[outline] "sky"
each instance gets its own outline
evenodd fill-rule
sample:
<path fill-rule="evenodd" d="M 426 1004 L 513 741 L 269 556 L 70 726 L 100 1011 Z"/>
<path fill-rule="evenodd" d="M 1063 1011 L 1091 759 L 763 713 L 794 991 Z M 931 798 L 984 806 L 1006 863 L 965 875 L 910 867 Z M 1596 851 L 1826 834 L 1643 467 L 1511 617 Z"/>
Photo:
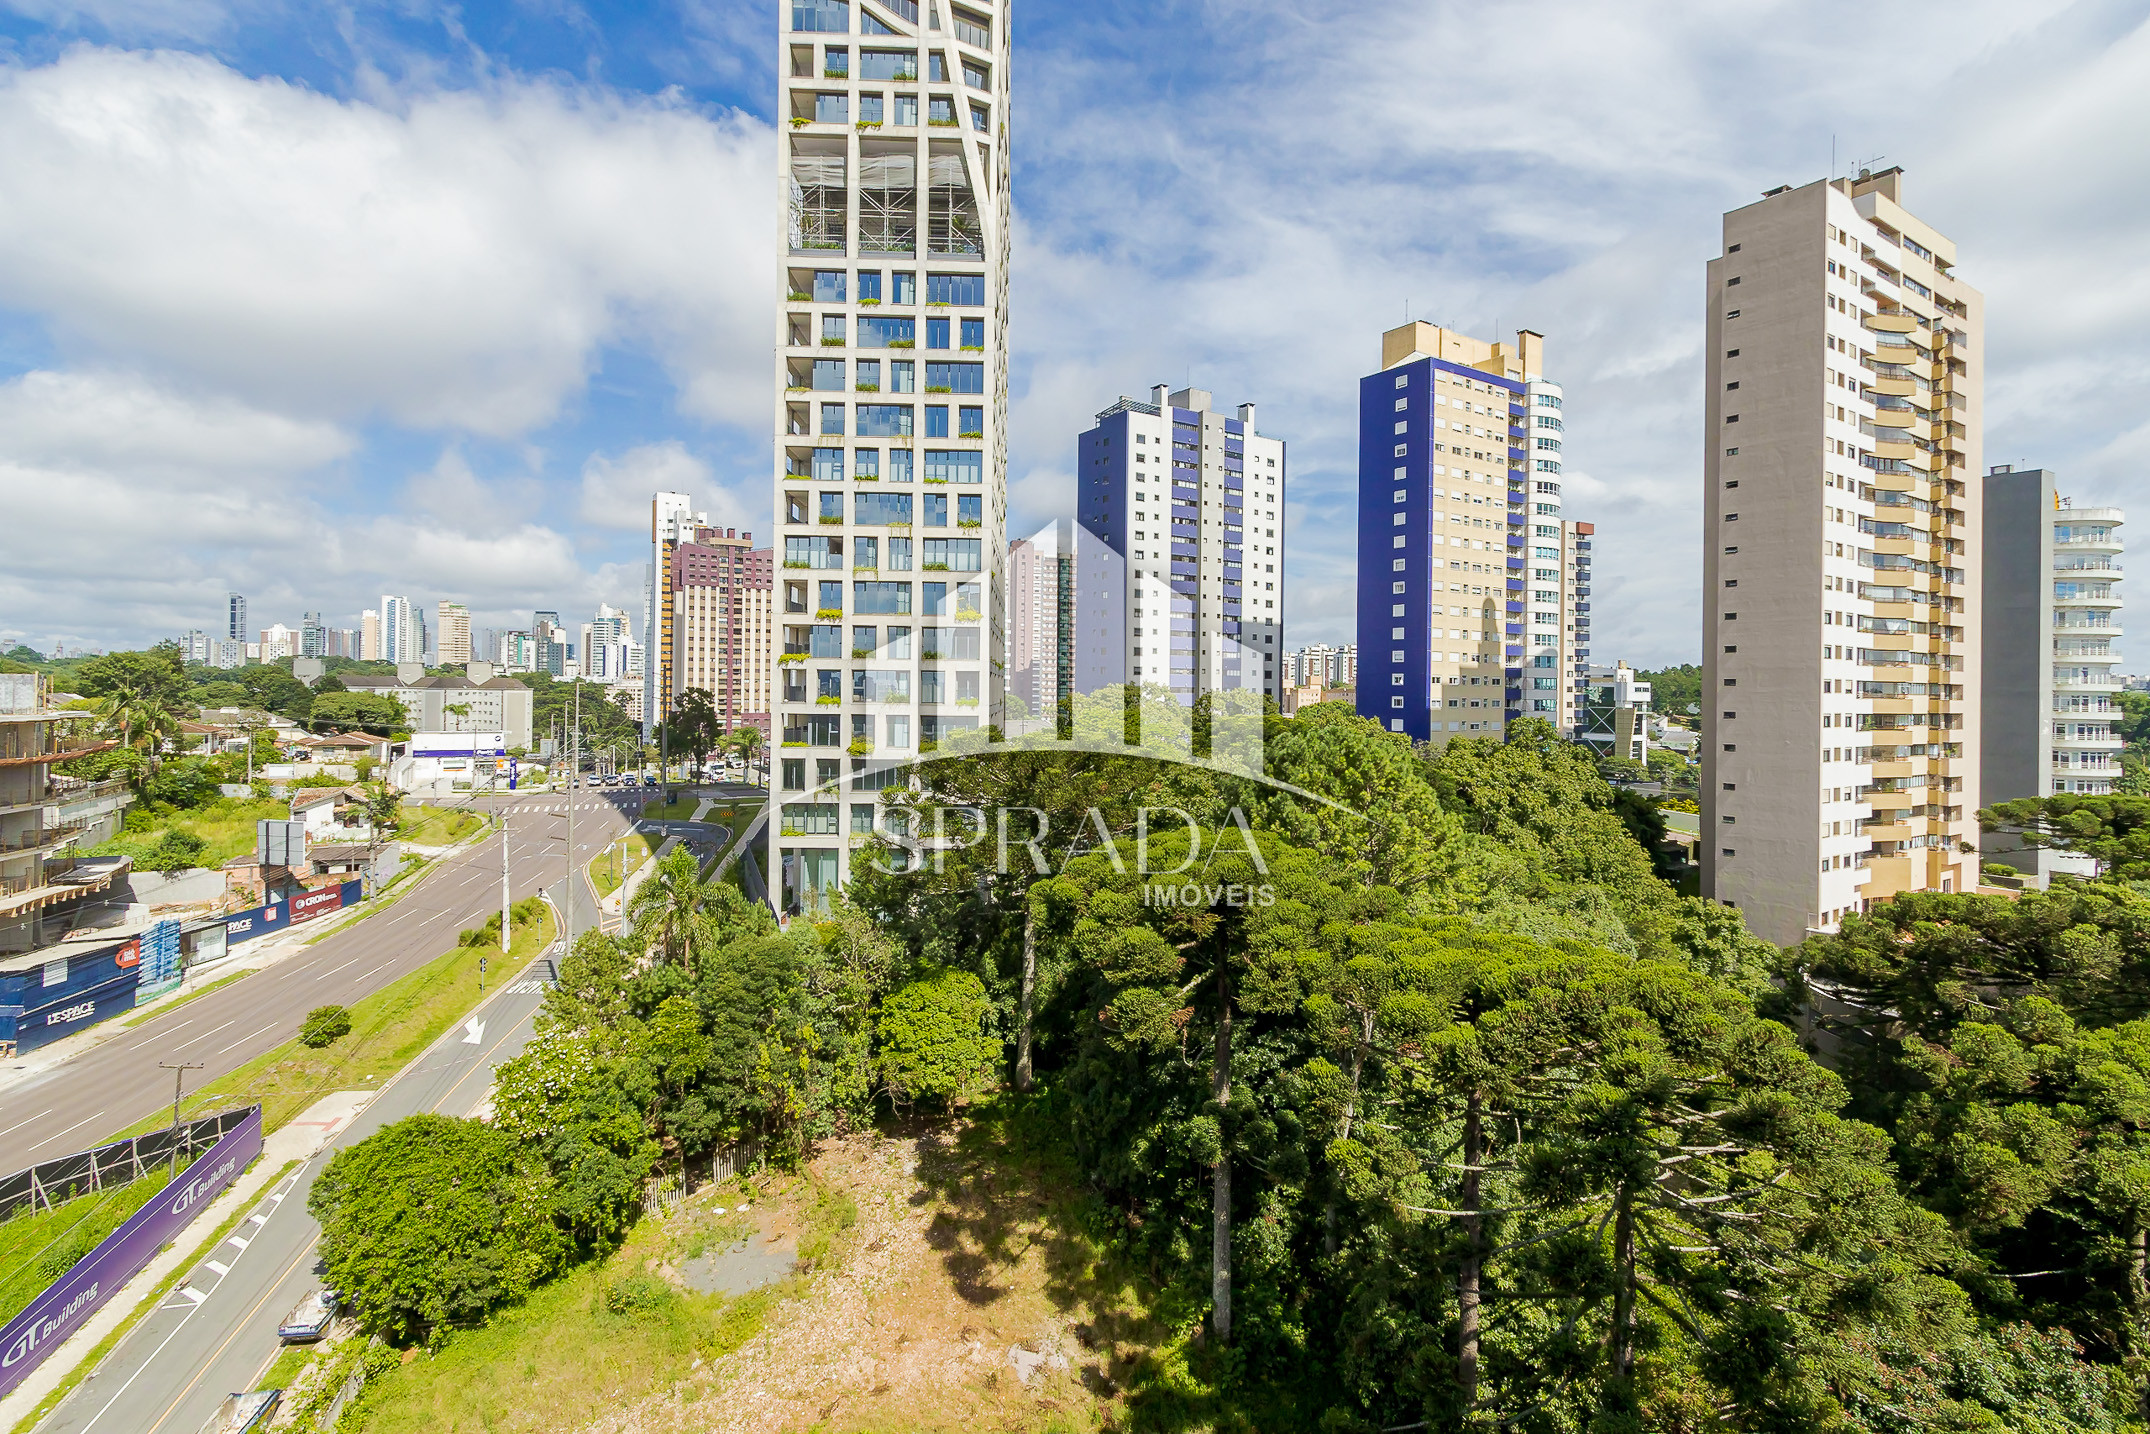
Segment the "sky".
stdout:
<path fill-rule="evenodd" d="M 466 602 L 478 627 L 525 626 L 540 607 L 576 622 L 607 601 L 638 615 L 651 491 L 689 490 L 717 523 L 770 533 L 769 391 L 779 280 L 774 0 L 473 0 L 0 0 L 0 644 L 122 647 L 222 625 L 226 590 L 246 592 L 256 628 L 314 611 L 343 627 L 387 593 Z M 1259 405 L 1257 427 L 1290 443 L 1286 645 L 1353 639 L 1356 379 L 1378 365 L 1380 332 L 1415 317 L 1490 339 L 1527 327 L 1545 334 L 1548 376 L 1565 386 L 1567 515 L 1597 524 L 1594 661 L 1699 661 L 1703 277 L 1726 209 L 1866 163 L 1902 165 L 1907 206 L 1957 242 L 1960 275 L 1987 295 L 1986 461 L 2055 467 L 2077 502 L 2126 504 L 2141 490 L 2150 401 L 2150 0 L 2037 3 L 1446 3 L 1012 0 L 1011 531 L 1071 515 L 1074 441 L 1097 410 L 1161 381 Z"/>

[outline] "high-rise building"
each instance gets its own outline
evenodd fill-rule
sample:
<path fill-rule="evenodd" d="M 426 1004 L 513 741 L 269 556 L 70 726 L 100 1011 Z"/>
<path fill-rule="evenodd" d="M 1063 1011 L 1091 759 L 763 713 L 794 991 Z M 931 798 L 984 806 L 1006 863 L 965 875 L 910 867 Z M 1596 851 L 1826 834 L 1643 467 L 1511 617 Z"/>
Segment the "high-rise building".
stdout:
<path fill-rule="evenodd" d="M 438 665 L 467 665 L 472 659 L 470 612 L 464 604 L 441 600 L 437 603 L 438 645 Z"/>
<path fill-rule="evenodd" d="M 1078 522 L 1124 561 L 1125 593 L 1108 595 L 1125 603 L 1125 681 L 1167 687 L 1185 705 L 1207 692 L 1246 688 L 1274 699 L 1282 693 L 1276 664 L 1283 646 L 1283 500 L 1287 473 L 1285 441 L 1255 431 L 1255 404 L 1241 404 L 1232 418 L 1212 411 L 1209 391 L 1155 387 L 1148 403 L 1124 397 L 1100 414 L 1078 441 Z M 1084 601 L 1100 596 L 1086 580 Z"/>
<path fill-rule="evenodd" d="M 322 624 L 320 612 L 303 613 L 300 630 L 298 655 L 302 657 L 320 657 L 330 655 L 331 631 Z"/>
<path fill-rule="evenodd" d="M 1970 891 L 1978 871 L 1980 633 L 1982 296 L 1956 277 L 1954 244 L 1902 207 L 1900 170 L 1777 189 L 1723 218 L 1723 253 L 1708 264 L 1702 829 L 1703 892 L 1741 908 L 1755 933 L 1786 945 L 1901 891 Z"/>
<path fill-rule="evenodd" d="M 182 661 L 186 663 L 208 663 L 211 655 L 210 639 L 202 630 L 196 629 L 187 632 L 180 640 Z"/>
<path fill-rule="evenodd" d="M 1524 714 L 1553 721 L 1561 733 L 1572 733 L 1580 727 L 1589 666 L 1591 623 L 1591 580 L 1593 569 L 1595 524 L 1565 519 L 1559 525 L 1559 567 L 1556 575 L 1546 565 L 1548 541 L 1542 517 L 1545 494 L 1536 490 L 1546 479 L 1532 474 L 1534 510 L 1529 565 L 1531 603 L 1530 614 L 1535 642 L 1547 621 L 1558 621 L 1562 647 L 1555 674 L 1547 673 L 1541 642 L 1525 675 Z"/>
<path fill-rule="evenodd" d="M 534 671 L 544 672 L 556 678 L 566 678 L 572 651 L 565 630 L 560 623 L 557 611 L 535 611 L 533 617 Z"/>
<path fill-rule="evenodd" d="M 670 667 L 673 645 L 672 627 L 674 604 L 670 585 L 674 570 L 672 555 L 677 543 L 689 540 L 697 529 L 709 526 L 706 514 L 692 512 L 690 495 L 671 492 L 657 492 L 652 499 L 652 552 L 648 567 L 643 631 L 647 655 L 644 674 L 643 733 L 645 741 L 655 740 L 656 729 L 669 716 L 669 700 L 676 690 Z"/>
<path fill-rule="evenodd" d="M 244 643 L 249 633 L 247 618 L 247 598 L 238 592 L 228 592 L 227 597 L 227 621 L 226 638 Z"/>
<path fill-rule="evenodd" d="M 1009 606 L 1007 666 L 1010 698 L 1021 703 L 1020 714 L 1011 700 L 1009 711 L 1010 732 L 1018 733 L 1057 731 L 1060 708 L 1076 692 L 1073 653 L 1076 610 L 1075 588 L 1076 560 L 1073 534 L 1060 522 L 1030 537 L 1010 542 L 1007 562 Z"/>
<path fill-rule="evenodd" d="M 843 878 L 848 855 L 839 817 L 844 748 L 872 752 L 867 761 L 917 755 L 957 730 L 1002 721 L 1007 267 L 1010 234 L 1008 124 L 1010 46 L 1005 5 L 796 0 L 779 8 L 779 112 L 791 122 L 779 142 L 786 294 L 775 337 L 775 493 L 784 546 L 775 655 L 795 655 L 780 689 L 781 741 L 809 749 L 788 762 L 771 855 L 786 910 L 818 906 Z"/>
<path fill-rule="evenodd" d="M 751 534 L 728 528 L 703 527 L 673 546 L 671 579 L 673 652 L 669 668 L 675 685 L 673 696 L 692 688 L 706 690 L 725 730 L 751 724 L 768 736 L 773 668 L 773 548 L 753 548 Z"/>
<path fill-rule="evenodd" d="M 407 596 L 383 595 L 379 612 L 380 632 L 380 658 L 391 663 L 407 664 L 424 662 L 421 628 L 414 605 Z"/>
<path fill-rule="evenodd" d="M 1983 479 L 1985 525 L 1980 804 L 2056 794 L 2109 795 L 2121 771 L 2118 761 L 2121 677 L 2116 675 L 2122 510 L 2106 507 L 2079 508 L 2059 493 L 2053 471 L 1996 466 Z M 2050 852 L 2032 869 L 2058 870 Z"/>
<path fill-rule="evenodd" d="M 1512 719 L 1534 715 L 1570 731 L 1580 654 L 1568 549 L 1579 536 L 1562 518 L 1562 389 L 1542 375 L 1543 336 L 1525 329 L 1510 343 L 1484 341 L 1420 321 L 1384 333 L 1381 369 L 1360 383 L 1358 651 L 1366 669 L 1357 683 L 1357 711 L 1414 740 L 1443 741 L 1457 734 L 1498 735 Z"/>
<path fill-rule="evenodd" d="M 275 624 L 259 633 L 259 660 L 265 663 L 300 655 L 300 632 L 281 624 Z"/>
<path fill-rule="evenodd" d="M 360 650 L 358 654 L 361 660 L 370 661 L 383 660 L 382 626 L 379 611 L 366 609 L 362 614 L 359 641 Z"/>
<path fill-rule="evenodd" d="M 578 665 L 582 675 L 589 678 L 617 681 L 620 675 L 620 663 L 615 649 L 632 641 L 632 630 L 629 618 L 624 611 L 601 603 L 593 620 L 581 625 L 580 657 Z"/>

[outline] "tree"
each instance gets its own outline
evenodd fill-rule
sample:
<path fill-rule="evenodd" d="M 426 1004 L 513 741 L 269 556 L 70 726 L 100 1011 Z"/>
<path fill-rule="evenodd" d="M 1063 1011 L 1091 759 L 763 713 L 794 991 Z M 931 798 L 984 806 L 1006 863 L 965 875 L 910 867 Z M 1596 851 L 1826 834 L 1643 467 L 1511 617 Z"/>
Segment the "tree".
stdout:
<path fill-rule="evenodd" d="M 642 881 L 627 909 L 628 923 L 639 941 L 660 951 L 665 960 L 683 965 L 691 974 L 696 952 L 695 938 L 704 903 L 717 889 L 701 880 L 699 860 L 685 847 L 677 847 Z"/>
<path fill-rule="evenodd" d="M 567 1244 L 551 1219 L 550 1179 L 512 1132 L 475 1121 L 423 1113 L 404 1118 L 336 1154 L 314 1184 L 307 1206 L 322 1226 L 321 1247 L 327 1282 L 350 1297 L 362 1328 L 400 1342 L 437 1338 L 443 1326 L 478 1321 L 495 1308 L 520 1298 L 561 1264 Z"/>
<path fill-rule="evenodd" d="M 302 1043 L 312 1048 L 326 1047 L 352 1030 L 352 1020 L 347 1008 L 339 1005 L 325 1005 L 312 1009 L 301 1024 L 299 1038 Z"/>
<path fill-rule="evenodd" d="M 691 757 L 696 768 L 700 768 L 721 740 L 721 720 L 715 708 L 712 694 L 705 688 L 690 688 L 683 691 L 674 699 L 669 724 L 673 746 Z"/>
<path fill-rule="evenodd" d="M 1700 705 L 1702 670 L 1697 664 L 1683 664 L 1653 671 L 1636 671 L 1637 679 L 1651 684 L 1652 710 L 1662 714 L 1685 715 L 1691 706 Z"/>
<path fill-rule="evenodd" d="M 878 1065 L 885 1088 L 897 1105 L 924 1103 L 946 1107 L 981 1090 L 989 1079 L 999 1042 L 986 1029 L 990 1005 L 983 984 L 971 972 L 942 969 L 925 973 L 894 991 L 882 1003 L 876 1029 L 879 1045 Z"/>
<path fill-rule="evenodd" d="M 2009 832 L 2018 835 L 2026 846 L 2080 852 L 2095 859 L 2101 874 L 2128 880 L 2150 879 L 2150 796 L 2060 794 L 2012 800 L 1979 810 L 1981 830 Z"/>
<path fill-rule="evenodd" d="M 314 731 L 364 731 L 384 737 L 407 722 L 407 715 L 401 703 L 394 698 L 371 693 L 335 691 L 319 693 L 311 701 L 308 717 L 309 724 Z"/>
<path fill-rule="evenodd" d="M 176 642 L 166 641 L 145 650 L 113 653 L 86 660 L 75 673 L 75 685 L 83 696 L 100 699 L 118 696 L 130 701 L 153 701 L 170 710 L 188 706 L 191 687 Z"/>

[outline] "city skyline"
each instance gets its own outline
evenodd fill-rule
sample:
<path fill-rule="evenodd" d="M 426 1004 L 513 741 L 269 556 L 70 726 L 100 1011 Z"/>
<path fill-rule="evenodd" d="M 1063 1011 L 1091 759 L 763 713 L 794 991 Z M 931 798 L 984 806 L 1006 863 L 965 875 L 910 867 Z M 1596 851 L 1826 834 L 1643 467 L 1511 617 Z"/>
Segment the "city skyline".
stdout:
<path fill-rule="evenodd" d="M 1207 31 L 1249 78 L 1201 81 L 1180 58 L 1134 58 L 1135 111 L 1106 116 L 1061 82 L 1041 85 L 1015 138 L 1017 212 L 1034 237 L 1014 263 L 1010 531 L 1071 514 L 1072 443 L 1095 394 L 1196 375 L 1220 392 L 1262 394 L 1265 422 L 1295 442 L 1289 626 L 1296 640 L 1341 642 L 1354 515 L 1349 381 L 1362 371 L 1363 334 L 1414 313 L 1472 332 L 1559 328 L 1573 442 L 1569 494 L 1599 519 L 1598 648 L 1651 667 L 1698 657 L 1696 473 L 1702 327 L 1686 277 L 1708 252 L 1711 215 L 1828 170 L 1830 134 L 1882 60 L 1855 55 L 1823 68 L 1790 57 L 1820 17 L 1798 17 L 1736 77 L 1705 77 L 1698 43 L 1665 38 L 1631 56 L 1679 113 L 1695 113 L 1766 75 L 1774 98 L 1707 141 L 1668 136 L 1585 82 L 1546 114 L 1504 130 L 1479 121 L 1439 144 L 1386 156 L 1351 147 L 1310 169 L 1288 135 L 1256 173 L 1235 173 L 1216 236 L 1137 197 L 1104 216 L 1074 200 L 1116 165 L 1218 186 L 1194 160 L 1134 147 L 1134 120 L 1170 89 L 1188 143 L 1276 134 L 1275 84 L 1300 100 L 1315 95 L 1263 38 Z M 37 646 L 122 646 L 200 625 L 228 587 L 247 591 L 261 613 L 358 610 L 385 589 L 456 593 L 482 628 L 538 606 L 637 608 L 647 492 L 665 486 L 703 493 L 714 522 L 766 528 L 766 411 L 741 407 L 774 306 L 759 287 L 582 235 L 601 293 L 565 280 L 541 309 L 566 315 L 565 339 L 500 372 L 493 356 L 527 337 L 482 305 L 414 383 L 383 366 L 295 359 L 272 373 L 216 337 L 254 301 L 243 279 L 206 286 L 171 316 L 210 338 L 190 357 L 145 321 L 122 279 L 9 230 L 0 375 L 0 462 L 46 543 L 0 595 L 0 635 Z M 479 147 L 542 132 L 638 175 L 637 222 L 758 263 L 776 219 L 761 167 L 774 142 L 766 46 L 727 32 L 673 37 L 686 98 L 666 109 L 651 62 L 537 23 L 509 35 L 483 6 L 469 20 L 500 64 L 490 88 L 430 67 L 445 38 L 360 25 L 355 50 L 300 55 L 295 18 L 241 34 L 205 5 L 185 32 L 0 24 L 23 58 L 0 87 L 32 157 L 62 143 L 24 109 L 38 99 L 271 100 L 304 148 L 370 125 L 392 140 L 378 162 L 444 204 L 440 175 Z M 2035 265 L 2058 247 L 2094 269 L 2115 267 L 2128 216 L 2099 204 L 2094 224 L 2057 227 L 2098 182 L 2081 147 L 2030 171 L 2045 101 L 2076 67 L 2123 62 L 2143 44 L 2132 11 L 2106 10 L 2036 23 L 1956 8 L 1922 85 L 1946 108 L 1983 89 L 1990 116 L 1916 135 L 1839 133 L 1836 171 L 1880 149 L 1915 172 L 1933 222 L 1976 251 L 1997 311 L 2036 290 Z M 2095 308 L 2018 305 L 1993 333 L 1991 459 L 2065 468 L 2083 503 L 2122 502 L 2132 365 L 2115 361 L 2082 386 L 2058 366 L 2088 343 L 2130 349 L 2140 328 L 2126 299 Z M 445 250 L 429 268 L 360 270 L 385 303 L 374 329 L 308 310 L 274 317 L 264 351 L 286 361 L 301 346 L 409 355 L 421 329 L 409 296 L 467 277 Z M 60 237 L 95 219 L 198 238 L 187 203 L 94 151 L 69 152 L 101 194 L 129 192 L 128 213 L 90 212 L 0 159 L 0 189 Z M 60 474 L 123 512 L 104 539 L 156 578 L 84 584 L 86 552 L 36 498 Z M 1076 16 L 1037 12 L 1019 26 L 1018 55 L 1088 74 L 1133 12 L 1109 6 Z M 1463 11 L 1439 9 L 1403 21 L 1391 44 L 1484 43 L 1483 85 L 1542 61 Z M 253 206 L 299 181 L 261 163 L 261 136 L 240 127 L 214 136 L 234 202 Z M 2126 165 L 2132 95 L 2079 86 L 2069 113 Z M 612 82 L 569 93 L 538 79 L 577 44 L 607 51 Z M 1361 213 L 1345 195 L 1398 164 L 1416 193 L 1395 216 Z M 352 81 L 362 57 L 435 125 L 426 138 Z M 480 227 L 547 273 L 560 273 L 562 220 L 519 237 Z M 696 193 L 736 188 L 740 203 L 720 216 L 657 203 L 683 173 Z M 1487 200 L 1425 241 L 1411 217 L 1454 193 Z M 239 451 L 225 504 L 169 509 Z M 1326 214 L 1371 236 L 1347 259 L 1322 236 Z M 1357 40 L 1316 44 L 1308 77 L 1350 62 Z M 1483 171 L 1510 158 L 1544 182 L 1501 191 Z M 1541 63 L 1577 72 L 1589 22 Z M 2005 94 L 1978 82 L 2004 38 L 2011 68 Z M 1616 158 L 1583 123 L 1603 123 L 1648 161 Z M 1158 237 L 1179 245 L 1170 280 L 1145 258 Z M 267 232 L 264 273 L 301 264 Z M 333 497 L 290 500 L 291 484 L 327 476 Z M 697 317 L 697 337 L 650 316 L 665 306 Z M 642 317 L 609 325 L 592 310 L 615 300 Z M 82 33 L 124 48 L 61 54 Z M 1088 153 L 1060 142 L 1080 109 Z M 120 412 L 137 416 L 127 444 L 108 433 Z M 484 300 L 520 298 L 487 279 L 472 288 Z M 496 213 L 489 189 L 452 202 Z M 173 264 L 203 262 L 199 243 L 180 243 Z M 2040 204 L 1988 204 L 2013 186 Z M 241 70 L 299 82 L 271 92 Z M 1379 89 L 1380 105 L 1414 104 L 1402 89 Z"/>

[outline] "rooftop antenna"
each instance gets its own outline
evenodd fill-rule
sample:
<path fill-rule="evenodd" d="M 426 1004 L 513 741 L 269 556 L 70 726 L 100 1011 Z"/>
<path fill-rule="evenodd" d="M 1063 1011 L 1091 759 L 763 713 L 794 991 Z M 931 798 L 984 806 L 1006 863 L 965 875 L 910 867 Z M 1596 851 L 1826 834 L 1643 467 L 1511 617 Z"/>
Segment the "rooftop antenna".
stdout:
<path fill-rule="evenodd" d="M 1855 167 L 1859 170 L 1862 177 L 1870 176 L 1873 166 L 1880 164 L 1887 156 L 1878 154 L 1868 160 L 1857 162 Z"/>

